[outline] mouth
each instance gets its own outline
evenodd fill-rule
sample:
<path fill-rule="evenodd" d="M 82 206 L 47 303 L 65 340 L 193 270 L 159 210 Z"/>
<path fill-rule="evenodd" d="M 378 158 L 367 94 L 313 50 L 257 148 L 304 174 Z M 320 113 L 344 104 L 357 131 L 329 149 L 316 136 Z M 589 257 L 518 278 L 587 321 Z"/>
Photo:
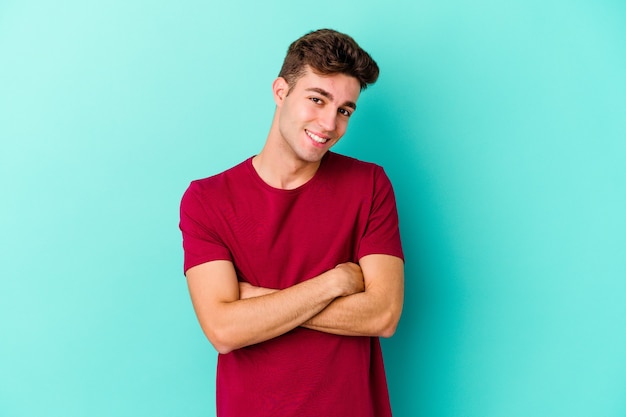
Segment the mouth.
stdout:
<path fill-rule="evenodd" d="M 330 139 L 330 137 L 322 137 L 305 129 L 305 132 L 309 138 L 310 138 L 315 142 L 319 144 L 323 144 L 327 143 Z"/>

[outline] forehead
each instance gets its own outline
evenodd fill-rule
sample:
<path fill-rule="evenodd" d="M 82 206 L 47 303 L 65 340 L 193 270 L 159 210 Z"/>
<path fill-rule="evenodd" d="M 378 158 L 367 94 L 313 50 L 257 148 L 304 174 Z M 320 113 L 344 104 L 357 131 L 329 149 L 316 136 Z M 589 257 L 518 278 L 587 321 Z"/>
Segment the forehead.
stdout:
<path fill-rule="evenodd" d="M 356 102 L 360 94 L 361 89 L 359 81 L 355 77 L 341 73 L 337 73 L 328 75 L 323 75 L 316 73 L 307 67 L 305 73 L 296 82 L 294 89 L 300 90 L 321 89 L 331 94 L 335 99 L 335 101 L 347 101 Z"/>

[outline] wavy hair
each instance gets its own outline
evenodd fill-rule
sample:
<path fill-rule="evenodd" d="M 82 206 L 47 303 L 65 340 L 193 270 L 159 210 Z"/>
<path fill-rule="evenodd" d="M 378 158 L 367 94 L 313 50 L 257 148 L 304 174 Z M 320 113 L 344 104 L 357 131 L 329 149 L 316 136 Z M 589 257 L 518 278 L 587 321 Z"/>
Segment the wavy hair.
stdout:
<path fill-rule="evenodd" d="M 285 79 L 291 88 L 305 72 L 308 65 L 315 73 L 322 75 L 328 75 L 340 73 L 355 77 L 359 82 L 362 91 L 376 81 L 379 74 L 379 67 L 369 54 L 365 51 L 348 35 L 329 29 L 321 29 L 309 33 L 294 41 L 289 47 L 281 69 L 279 75 Z"/>

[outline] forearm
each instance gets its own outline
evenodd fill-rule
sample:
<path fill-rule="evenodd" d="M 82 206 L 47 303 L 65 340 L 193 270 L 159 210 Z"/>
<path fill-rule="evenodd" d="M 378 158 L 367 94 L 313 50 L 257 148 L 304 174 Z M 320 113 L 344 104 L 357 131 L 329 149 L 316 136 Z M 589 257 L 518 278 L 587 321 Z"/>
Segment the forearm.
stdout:
<path fill-rule="evenodd" d="M 383 294 L 376 294 L 374 290 L 370 290 L 348 296 L 336 298 L 318 313 L 302 324 L 302 327 L 334 334 L 354 336 L 391 336 L 395 330 L 399 319 L 402 307 L 401 300 L 397 301 L 390 297 L 386 299 Z M 276 290 L 251 286 L 244 284 L 246 288 L 246 297 L 261 297 L 276 292 Z"/>
<path fill-rule="evenodd" d="M 400 318 L 403 304 L 404 284 L 404 271 L 403 262 L 400 258 L 384 255 L 370 255 L 360 259 L 364 276 L 365 285 L 364 290 L 349 295 L 336 298 L 324 308 L 301 324 L 303 327 L 334 334 L 354 336 L 375 336 L 390 337 L 395 331 Z M 239 283 L 241 297 L 246 299 L 252 297 L 261 300 L 274 294 L 276 290 L 252 286 L 245 283 Z"/>
<path fill-rule="evenodd" d="M 245 283 L 238 283 L 232 263 L 225 261 L 213 261 L 187 270 L 187 279 L 193 304 L 202 329 L 209 340 L 220 353 L 227 353 L 235 349 L 265 341 L 283 334 L 301 325 L 330 304 L 335 298 L 363 291 L 364 287 L 360 268 L 354 264 L 343 264 L 322 274 L 280 291 L 253 287 Z"/>
<path fill-rule="evenodd" d="M 404 283 L 403 262 L 398 258 L 381 255 L 370 255 L 361 260 L 365 271 L 367 283 L 363 292 L 358 292 L 351 295 L 336 298 L 322 310 L 302 324 L 303 327 L 334 334 L 354 336 L 377 336 L 390 337 L 394 333 L 400 318 L 403 304 Z M 255 287 L 245 283 L 240 283 L 240 293 L 242 298 L 257 297 L 263 297 L 276 291 L 271 289 Z"/>
<path fill-rule="evenodd" d="M 353 336 L 375 336 L 390 337 L 395 332 L 400 316 L 402 308 L 402 303 L 388 298 L 381 294 L 366 290 L 365 292 L 335 299 L 324 309 L 303 324 L 303 327 L 334 334 Z"/>
<path fill-rule="evenodd" d="M 360 261 L 365 283 L 364 291 L 356 294 L 338 298 L 331 303 L 323 310 L 303 324 L 304 327 L 334 334 L 360 336 L 376 336 L 389 337 L 394 334 L 402 311 L 404 291 L 404 262 L 399 258 L 386 255 L 374 255 L 363 256 Z"/>
<path fill-rule="evenodd" d="M 337 294 L 320 276 L 292 287 L 263 296 L 237 300 L 229 303 L 224 303 L 216 313 L 217 318 L 211 324 L 211 334 L 209 338 L 218 351 L 226 353 L 232 350 L 262 342 L 279 336 L 301 325 L 326 307 L 336 298 Z"/>

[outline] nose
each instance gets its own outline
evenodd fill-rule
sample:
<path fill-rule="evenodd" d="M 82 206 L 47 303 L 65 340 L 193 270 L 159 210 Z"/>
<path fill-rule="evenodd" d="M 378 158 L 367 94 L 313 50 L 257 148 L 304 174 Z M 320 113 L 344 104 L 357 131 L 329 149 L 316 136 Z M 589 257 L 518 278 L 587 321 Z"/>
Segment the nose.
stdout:
<path fill-rule="evenodd" d="M 337 113 L 336 109 L 333 109 L 332 106 L 328 106 L 321 111 L 319 117 L 319 122 L 320 126 L 327 132 L 333 132 L 336 128 L 336 123 Z"/>

